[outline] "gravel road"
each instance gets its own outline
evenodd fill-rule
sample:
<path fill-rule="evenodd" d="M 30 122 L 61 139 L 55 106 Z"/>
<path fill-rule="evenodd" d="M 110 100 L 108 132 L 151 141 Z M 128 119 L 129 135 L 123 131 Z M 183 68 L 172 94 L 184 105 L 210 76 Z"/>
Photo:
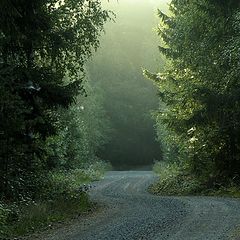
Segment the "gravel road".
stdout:
<path fill-rule="evenodd" d="M 166 197 L 154 196 L 146 192 L 146 188 L 156 179 L 151 171 L 127 171 L 123 172 L 113 171 L 107 174 L 104 180 L 97 182 L 90 193 L 92 200 L 102 203 L 106 206 L 103 210 L 98 213 L 88 217 L 70 227 L 61 229 L 44 237 L 43 240 L 145 240 L 227 240 L 240 225 L 240 200 L 208 197 Z M 235 237 L 230 239 L 239 239 Z"/>

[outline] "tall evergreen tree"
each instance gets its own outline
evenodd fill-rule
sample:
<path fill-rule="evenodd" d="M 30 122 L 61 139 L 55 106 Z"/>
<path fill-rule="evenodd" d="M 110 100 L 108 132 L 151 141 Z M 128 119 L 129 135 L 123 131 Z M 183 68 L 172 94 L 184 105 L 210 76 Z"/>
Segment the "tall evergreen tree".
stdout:
<path fill-rule="evenodd" d="M 98 37 L 103 28 L 104 23 L 109 17 L 109 13 L 101 9 L 101 3 L 97 0 L 67 0 L 63 1 L 57 0 L 1 0 L 0 5 L 0 79 L 0 93 L 1 97 L 0 108 L 0 139 L 1 143 L 0 158 L 0 190 L 2 197 L 11 198 L 35 189 L 39 173 L 44 169 L 46 157 L 44 151 L 46 137 L 56 133 L 57 119 L 54 112 L 58 106 L 67 107 L 74 101 L 74 97 L 82 90 L 82 81 L 84 74 L 83 65 L 91 54 L 93 49 L 97 48 L 99 44 Z"/>
<path fill-rule="evenodd" d="M 240 127 L 239 123 L 240 115 L 240 108 L 239 55 L 238 51 L 240 42 L 239 30 L 240 22 L 239 15 L 240 11 L 238 1 L 218 1 L 202 0 L 198 1 L 178 0 L 172 0 L 170 7 L 172 13 L 170 17 L 159 11 L 161 25 L 159 29 L 159 34 L 163 41 L 163 45 L 159 47 L 160 52 L 166 56 L 169 61 L 164 72 L 156 74 L 145 72 L 147 76 L 155 81 L 159 87 L 159 95 L 163 104 L 157 116 L 157 122 L 160 137 L 164 135 L 162 127 L 168 132 L 168 138 L 160 140 L 171 142 L 171 148 L 167 148 L 166 152 L 170 149 L 176 151 L 180 162 L 188 166 L 190 170 L 199 176 L 204 176 L 208 178 L 214 175 L 218 178 L 225 176 L 240 176 Z"/>

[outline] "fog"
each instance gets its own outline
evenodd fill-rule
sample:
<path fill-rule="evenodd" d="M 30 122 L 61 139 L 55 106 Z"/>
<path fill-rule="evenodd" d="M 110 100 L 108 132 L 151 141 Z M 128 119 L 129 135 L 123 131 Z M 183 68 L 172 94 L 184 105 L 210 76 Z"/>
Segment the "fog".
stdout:
<path fill-rule="evenodd" d="M 164 61 L 161 57 L 158 51 L 159 39 L 156 32 L 156 28 L 159 21 L 157 14 L 157 8 L 167 12 L 167 1 L 153 0 L 146 1 L 132 0 L 122 0 L 118 1 L 104 1 L 103 4 L 105 8 L 113 11 L 116 15 L 115 22 L 110 22 L 105 26 L 106 31 L 100 40 L 101 46 L 89 64 L 88 69 L 89 75 L 92 83 L 100 89 L 104 102 L 104 107 L 112 129 L 111 134 L 111 140 L 99 154 L 101 158 L 109 160 L 116 169 L 129 169 L 142 166 L 151 165 L 155 159 L 161 159 L 161 151 L 158 144 L 155 140 L 154 123 L 150 113 L 157 109 L 158 105 L 157 91 L 153 83 L 146 79 L 141 72 L 143 68 L 153 71 L 161 70 L 164 65 Z"/>

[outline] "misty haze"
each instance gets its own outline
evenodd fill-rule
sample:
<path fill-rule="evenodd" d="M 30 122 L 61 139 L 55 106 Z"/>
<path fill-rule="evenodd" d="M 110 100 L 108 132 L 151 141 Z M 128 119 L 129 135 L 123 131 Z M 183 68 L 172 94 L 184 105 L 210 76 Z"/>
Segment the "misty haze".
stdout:
<path fill-rule="evenodd" d="M 164 60 L 158 52 L 157 48 L 159 41 L 156 34 L 158 21 L 157 14 L 157 6 L 161 6 L 163 9 L 167 9 L 167 4 L 160 1 L 139 1 L 136 7 L 136 1 L 122 0 L 124 1 L 113 1 L 109 2 L 105 1 L 104 7 L 113 11 L 116 15 L 115 22 L 108 23 L 105 28 L 105 32 L 100 41 L 100 47 L 88 66 L 88 71 L 93 85 L 98 87 L 102 93 L 105 100 L 104 105 L 112 130 L 111 139 L 104 149 L 100 152 L 100 156 L 105 159 L 109 160 L 116 169 L 134 169 L 139 167 L 152 165 L 154 160 L 160 159 L 161 153 L 159 146 L 156 140 L 157 137 L 154 131 L 154 120 L 151 115 L 158 107 L 157 87 L 143 76 L 143 68 L 147 68 L 153 70 L 162 69 L 164 65 Z"/>

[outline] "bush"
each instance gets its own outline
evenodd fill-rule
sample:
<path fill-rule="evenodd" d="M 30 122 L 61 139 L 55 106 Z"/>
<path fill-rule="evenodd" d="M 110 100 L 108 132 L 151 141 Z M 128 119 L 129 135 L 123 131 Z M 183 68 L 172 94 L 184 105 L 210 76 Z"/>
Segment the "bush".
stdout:
<path fill-rule="evenodd" d="M 187 168 L 183 166 L 180 166 L 176 163 L 172 163 L 168 164 L 164 162 L 158 162 L 154 165 L 153 169 L 158 176 L 159 176 L 159 180 L 154 184 L 150 186 L 149 190 L 152 192 L 156 194 L 167 195 L 181 195 L 194 194 L 200 191 L 201 187 L 202 187 L 201 183 L 195 176 L 188 173 Z"/>
<path fill-rule="evenodd" d="M 0 220 L 0 240 L 8 237 L 15 237 L 22 236 L 28 233 L 36 231 L 36 230 L 51 226 L 55 222 L 63 221 L 76 216 L 91 209 L 92 205 L 89 201 L 88 195 L 82 192 L 81 193 L 67 196 L 67 202 L 65 197 L 59 198 L 54 200 L 36 201 L 38 202 L 31 201 L 27 201 L 12 205 L 6 206 L 2 209 L 1 207 Z"/>
<path fill-rule="evenodd" d="M 48 174 L 39 197 L 40 199 L 51 200 L 65 198 L 65 200 L 69 200 L 72 198 L 76 198 L 83 193 L 82 186 L 83 184 L 88 182 L 92 179 L 81 169 L 75 169 L 77 170 L 72 170 L 66 171 L 68 170 L 55 171 Z"/>
<path fill-rule="evenodd" d="M 98 161 L 91 164 L 84 169 L 64 170 L 57 170 L 50 173 L 46 176 L 43 185 L 42 190 L 38 198 L 43 199 L 53 199 L 66 198 L 67 201 L 72 198 L 76 198 L 83 193 L 87 192 L 91 185 L 85 185 L 89 182 L 99 180 L 103 177 L 106 170 L 110 169 L 110 164 L 106 163 L 102 161 Z"/>
<path fill-rule="evenodd" d="M 87 169 L 61 170 L 54 171 L 45 175 L 42 179 L 40 191 L 36 197 L 35 201 L 30 199 L 23 199 L 17 203 L 5 204 L 0 204 L 0 238 L 5 237 L 20 236 L 25 234 L 50 225 L 54 222 L 62 221 L 77 215 L 83 212 L 90 210 L 93 206 L 90 202 L 87 192 L 90 188 L 89 181 L 98 180 L 102 177 L 108 166 L 108 164 L 98 161 L 97 163 L 89 165 Z"/>
<path fill-rule="evenodd" d="M 98 180 L 102 179 L 106 171 L 108 171 L 112 168 L 110 163 L 109 162 L 99 161 L 99 160 L 91 164 L 87 167 L 86 173 L 94 182 L 94 180 Z"/>
<path fill-rule="evenodd" d="M 69 218 L 76 216 L 91 209 L 93 205 L 89 200 L 87 192 L 90 187 L 89 182 L 101 179 L 106 171 L 110 169 L 110 164 L 101 161 L 97 161 L 88 165 L 85 169 L 63 170 L 56 170 L 42 176 L 41 181 L 39 181 L 39 188 L 38 195 L 36 195 L 34 200 L 25 198 L 16 203 L 6 204 L 0 203 L 0 239 L 2 238 L 20 236 L 25 234 L 50 225 L 54 222 L 62 221 Z"/>
<path fill-rule="evenodd" d="M 230 179 L 225 177 L 220 179 L 218 175 L 204 175 L 200 177 L 193 174 L 191 172 L 186 166 L 181 166 L 176 163 L 156 162 L 153 168 L 154 172 L 159 176 L 159 180 L 153 184 L 149 188 L 150 192 L 161 195 L 197 195 L 215 196 L 234 197 L 240 197 L 239 178 Z"/>

